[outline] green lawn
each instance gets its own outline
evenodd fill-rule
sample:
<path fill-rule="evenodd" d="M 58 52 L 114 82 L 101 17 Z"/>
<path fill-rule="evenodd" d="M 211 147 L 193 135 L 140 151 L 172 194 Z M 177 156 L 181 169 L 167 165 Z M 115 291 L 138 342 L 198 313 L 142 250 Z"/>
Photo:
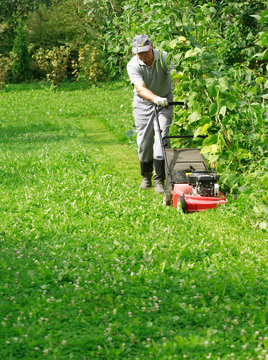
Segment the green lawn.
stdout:
<path fill-rule="evenodd" d="M 244 198 L 235 201 L 230 198 L 227 206 L 203 213 L 181 214 L 174 209 L 162 206 L 162 196 L 154 194 L 153 189 L 141 192 L 137 152 L 133 138 L 124 136 L 133 130 L 131 102 L 132 90 L 121 83 L 111 83 L 91 89 L 78 84 L 65 84 L 55 92 L 46 85 L 22 85 L 10 86 L 0 92 L 0 245 L 0 295 L 1 313 L 0 359 L 6 359 L 206 359 L 266 359 L 267 343 L 267 233 L 256 225 L 261 221 Z"/>

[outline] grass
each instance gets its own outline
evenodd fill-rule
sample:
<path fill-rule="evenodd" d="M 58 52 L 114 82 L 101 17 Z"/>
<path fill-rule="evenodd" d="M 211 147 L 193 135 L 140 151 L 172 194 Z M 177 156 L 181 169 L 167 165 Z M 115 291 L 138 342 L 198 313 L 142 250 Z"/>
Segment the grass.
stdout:
<path fill-rule="evenodd" d="M 236 202 L 229 198 L 228 206 L 207 212 L 188 215 L 178 214 L 175 209 L 162 207 L 162 197 L 152 191 L 139 191 L 140 178 L 136 150 L 133 139 L 125 137 L 133 130 L 131 102 L 132 90 L 121 83 L 112 83 L 90 88 L 75 84 L 66 84 L 54 92 L 46 85 L 22 85 L 10 86 L 0 93 L 1 139 L 0 174 L 0 235 L 1 253 L 0 260 L 1 296 L 0 359 L 244 359 L 265 359 L 267 348 L 267 232 L 253 225 L 259 221 L 251 211 L 251 206 L 243 199 Z"/>

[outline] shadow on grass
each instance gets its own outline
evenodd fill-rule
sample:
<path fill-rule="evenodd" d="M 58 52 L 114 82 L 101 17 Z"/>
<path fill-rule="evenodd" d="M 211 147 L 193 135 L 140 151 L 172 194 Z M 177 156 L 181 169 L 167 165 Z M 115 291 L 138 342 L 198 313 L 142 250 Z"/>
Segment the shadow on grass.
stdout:
<path fill-rule="evenodd" d="M 20 172 L 10 172 L 4 171 L 0 169 L 0 180 L 1 186 L 8 187 L 14 187 L 18 188 L 20 186 L 31 185 L 34 183 L 33 179 L 28 178 L 27 180 L 18 173 Z"/>
<path fill-rule="evenodd" d="M 92 145 L 96 148 L 109 145 L 114 146 L 114 145 L 123 144 L 123 142 L 115 141 L 114 141 L 110 139 L 105 139 L 101 140 L 101 141 L 93 136 L 87 136 L 83 141 L 84 144 L 88 145 Z"/>
<path fill-rule="evenodd" d="M 46 82 L 32 82 L 34 83 L 14 84 L 8 84 L 3 87 L 2 91 L 5 92 L 19 92 L 36 90 L 57 91 L 66 91 L 87 90 L 93 88 L 85 83 L 71 82 L 62 83 L 62 84 L 58 86 L 54 86 Z"/>
<path fill-rule="evenodd" d="M 0 129 L 0 143 L 3 144 L 17 143 L 21 144 L 38 143 L 36 142 L 44 143 L 48 143 L 70 139 L 75 137 L 75 133 L 72 128 L 61 128 L 50 123 L 44 123 L 40 124 L 34 124 L 30 126 L 9 126 L 5 128 Z"/>
<path fill-rule="evenodd" d="M 28 83 L 20 84 L 6 84 L 2 89 L 3 92 L 19 92 L 36 90 L 57 91 L 71 92 L 74 91 L 82 91 L 93 90 L 97 88 L 106 89 L 110 91 L 116 91 L 122 89 L 122 90 L 128 87 L 127 81 L 116 80 L 118 81 L 100 82 L 96 85 L 92 84 L 88 84 L 84 82 L 67 81 L 62 83 L 58 86 L 52 85 L 45 81 Z"/>

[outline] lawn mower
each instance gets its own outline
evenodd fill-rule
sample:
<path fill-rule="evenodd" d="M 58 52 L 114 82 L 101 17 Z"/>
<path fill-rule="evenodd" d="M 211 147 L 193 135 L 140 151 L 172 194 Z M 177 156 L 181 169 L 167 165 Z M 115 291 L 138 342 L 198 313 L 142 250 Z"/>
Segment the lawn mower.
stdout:
<path fill-rule="evenodd" d="M 166 178 L 163 205 L 171 205 L 180 211 L 187 212 L 204 211 L 208 209 L 215 208 L 219 205 L 227 203 L 226 195 L 220 192 L 218 183 L 219 177 L 213 170 L 208 168 L 205 159 L 199 149 L 194 148 L 172 149 L 165 148 L 164 143 L 164 139 L 179 138 L 193 138 L 193 135 L 166 136 L 162 138 L 159 121 L 159 109 L 157 105 L 155 108 L 155 116 L 158 130 L 159 130 L 160 141 L 165 164 L 165 172 Z M 169 106 L 176 105 L 184 105 L 184 102 L 169 102 Z M 204 138 L 206 136 L 200 136 Z"/>

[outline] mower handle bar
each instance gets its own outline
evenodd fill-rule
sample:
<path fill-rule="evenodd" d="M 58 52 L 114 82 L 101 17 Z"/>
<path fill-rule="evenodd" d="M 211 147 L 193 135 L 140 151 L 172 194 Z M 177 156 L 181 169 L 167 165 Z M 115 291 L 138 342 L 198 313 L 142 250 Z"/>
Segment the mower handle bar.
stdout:
<path fill-rule="evenodd" d="M 179 135 L 175 136 L 166 136 L 161 139 L 165 140 L 163 139 L 178 138 L 194 138 L 194 135 Z M 203 135 L 199 135 L 195 137 L 206 139 L 205 138 L 208 136 Z"/>
<path fill-rule="evenodd" d="M 175 105 L 185 105 L 185 103 L 180 101 L 174 101 L 176 102 L 171 101 L 173 102 L 168 102 L 169 107 L 170 106 Z"/>

